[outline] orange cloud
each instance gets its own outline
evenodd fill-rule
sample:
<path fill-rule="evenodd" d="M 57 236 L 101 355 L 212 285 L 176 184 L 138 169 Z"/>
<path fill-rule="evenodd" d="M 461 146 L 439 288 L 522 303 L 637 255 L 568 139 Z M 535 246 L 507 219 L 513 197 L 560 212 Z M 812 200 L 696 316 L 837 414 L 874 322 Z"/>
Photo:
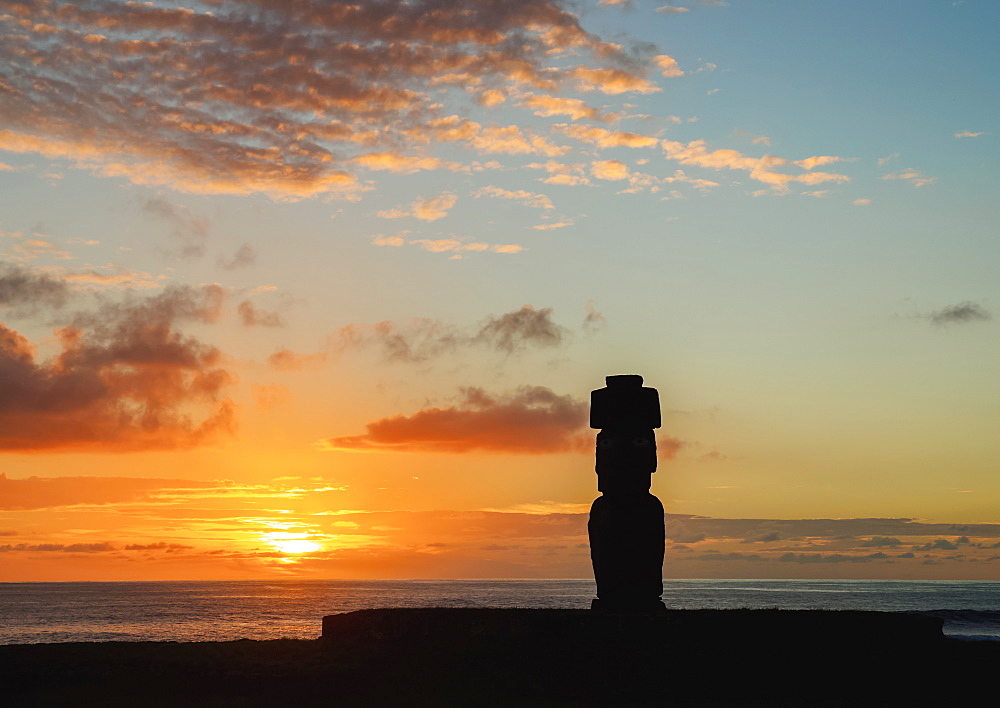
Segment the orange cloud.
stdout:
<path fill-rule="evenodd" d="M 377 212 L 379 217 L 389 219 L 412 217 L 426 221 L 434 221 L 444 218 L 457 201 L 457 194 L 446 192 L 435 197 L 426 198 L 419 198 L 411 204 L 409 209 L 396 208 Z"/>
<path fill-rule="evenodd" d="M 458 406 L 424 409 L 410 416 L 401 415 L 370 422 L 364 435 L 334 437 L 321 441 L 321 447 L 330 450 L 360 450 L 459 453 L 474 451 L 537 454 L 585 451 L 592 442 L 592 436 L 585 432 L 588 406 L 587 402 L 556 394 L 544 387 L 525 386 L 506 396 L 491 395 L 478 388 L 463 389 L 463 400 Z"/>
<path fill-rule="evenodd" d="M 630 132 L 614 131 L 593 127 L 559 124 L 553 127 L 578 141 L 590 143 L 602 148 L 624 147 L 637 148 L 654 147 L 660 143 L 657 138 L 650 136 L 645 136 Z"/>
<path fill-rule="evenodd" d="M 508 126 L 491 126 L 483 130 L 470 141 L 473 148 L 486 153 L 522 154 L 536 154 L 551 157 L 562 155 L 572 150 L 567 146 L 558 146 L 542 136 L 526 131 L 522 131 L 518 126 L 510 125 Z"/>
<path fill-rule="evenodd" d="M 628 179 L 629 175 L 629 170 L 624 162 L 617 160 L 605 160 L 601 161 L 594 161 L 591 166 L 591 172 L 593 176 L 599 179 L 613 181 Z"/>
<path fill-rule="evenodd" d="M 205 489 L 219 486 L 219 482 L 203 482 L 175 479 L 103 477 L 77 477 L 8 479 L 5 474 L 0 473 L 0 509 L 11 510 L 23 510 L 84 505 L 99 505 L 150 500 L 158 492 Z"/>
<path fill-rule="evenodd" d="M 614 95 L 625 93 L 636 93 L 645 94 L 659 92 L 660 88 L 641 76 L 621 69 L 592 69 L 584 67 L 580 67 L 567 73 L 576 80 L 580 90 L 587 91 L 597 90 L 605 94 Z"/>
<path fill-rule="evenodd" d="M 529 108 L 536 115 L 546 117 L 557 115 L 566 115 L 575 120 L 586 118 L 598 120 L 602 117 L 597 109 L 587 105 L 584 101 L 577 99 L 563 98 L 546 95 L 538 95 L 530 94 L 521 101 L 520 105 Z"/>
<path fill-rule="evenodd" d="M 774 168 L 789 164 L 787 159 L 767 154 L 760 158 L 749 157 L 733 149 L 723 149 L 709 150 L 705 145 L 705 140 L 696 140 L 685 144 L 674 141 L 662 141 L 662 146 L 668 158 L 685 164 L 716 169 L 742 170 L 749 173 L 750 178 L 770 185 L 776 192 L 786 192 L 791 182 L 813 185 L 825 182 L 843 182 L 850 181 L 849 177 L 841 174 L 820 172 L 809 172 L 799 175 L 792 175 L 775 171 Z M 817 165 L 836 161 L 841 158 L 823 156 L 792 163 L 809 170 Z"/>
<path fill-rule="evenodd" d="M 933 184 L 937 178 L 933 177 L 929 177 L 912 168 L 909 168 L 895 173 L 883 175 L 882 180 L 900 180 L 908 182 L 917 188 Z"/>
<path fill-rule="evenodd" d="M 683 76 L 684 72 L 679 67 L 675 59 L 667 55 L 658 55 L 653 57 L 652 61 L 662 75 L 670 78 Z"/>
<path fill-rule="evenodd" d="M 38 363 L 33 345 L 17 332 L 0 323 L 0 450 L 99 450 L 122 451 L 186 447 L 207 443 L 233 430 L 235 406 L 220 394 L 233 379 L 220 365 L 221 353 L 215 348 L 180 333 L 175 326 L 185 319 L 211 323 L 219 317 L 223 292 L 217 285 L 203 288 L 172 287 L 146 300 L 107 304 L 97 312 L 76 314 L 72 325 L 56 330 L 62 352 L 52 360 Z M 193 406 L 209 407 L 210 412 L 199 424 L 192 421 L 189 409 Z"/>
<path fill-rule="evenodd" d="M 525 206 L 544 209 L 553 209 L 554 207 L 550 199 L 546 195 L 533 193 L 523 190 L 518 190 L 512 191 L 491 185 L 481 188 L 472 194 L 475 197 L 489 197 L 513 200 L 518 201 Z"/>

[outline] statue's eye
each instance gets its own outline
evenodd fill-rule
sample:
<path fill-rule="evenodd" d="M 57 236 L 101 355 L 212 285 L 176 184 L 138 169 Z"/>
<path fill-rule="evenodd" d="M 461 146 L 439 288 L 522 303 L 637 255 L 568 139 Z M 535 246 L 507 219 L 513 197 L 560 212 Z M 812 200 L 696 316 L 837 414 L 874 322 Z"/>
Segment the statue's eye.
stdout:
<path fill-rule="evenodd" d="M 614 446 L 614 440 L 611 438 L 603 438 L 598 441 L 598 447 L 607 449 Z"/>
<path fill-rule="evenodd" d="M 635 437 L 632 442 L 635 447 L 644 447 L 649 445 L 649 439 L 645 437 Z"/>

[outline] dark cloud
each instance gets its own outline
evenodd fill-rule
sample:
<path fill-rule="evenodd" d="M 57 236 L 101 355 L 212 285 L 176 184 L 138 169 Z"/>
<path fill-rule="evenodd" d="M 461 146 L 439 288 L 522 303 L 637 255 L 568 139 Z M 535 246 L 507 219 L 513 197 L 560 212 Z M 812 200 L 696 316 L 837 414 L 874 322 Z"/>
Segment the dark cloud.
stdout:
<path fill-rule="evenodd" d="M 157 295 L 140 299 L 132 297 L 123 302 L 106 302 L 96 311 L 74 315 L 71 325 L 55 330 L 63 351 L 50 361 L 36 361 L 34 347 L 23 335 L 0 324 L 0 450 L 133 450 L 185 447 L 201 444 L 233 430 L 235 406 L 221 394 L 233 379 L 221 366 L 221 353 L 215 348 L 177 330 L 183 321 L 212 322 L 219 318 L 224 292 L 215 285 L 198 288 L 173 285 Z M 209 414 L 198 423 L 191 419 L 191 406 L 208 407 Z"/>
<path fill-rule="evenodd" d="M 498 316 L 491 316 L 481 327 L 471 341 L 478 343 L 484 343 L 497 350 L 510 354 L 523 349 L 528 345 L 552 347 L 562 344 L 568 334 L 568 329 L 554 323 L 551 318 L 552 308 L 535 309 L 532 305 L 524 305 L 520 309 Z"/>
<path fill-rule="evenodd" d="M 65 282 L 33 269 L 10 263 L 0 263 L 0 311 L 7 308 L 14 316 L 29 316 L 45 308 L 59 308 L 66 304 L 69 294 L 69 288 Z"/>
<path fill-rule="evenodd" d="M 252 303 L 248 300 L 244 300 L 237 308 L 241 321 L 244 326 L 263 326 L 272 327 L 283 326 L 284 322 L 278 313 L 261 310 L 256 309 Z"/>
<path fill-rule="evenodd" d="M 677 514 L 667 514 L 668 537 L 678 542 L 691 542 L 708 538 L 719 540 L 755 541 L 768 534 L 777 533 L 784 539 L 805 538 L 816 538 L 846 540 L 857 538 L 895 538 L 936 536 L 955 532 L 954 524 L 920 522 L 905 518 L 893 519 L 872 518 L 862 519 L 726 519 Z M 1000 538 L 1000 524 L 969 524 L 961 527 L 966 535 L 981 538 Z"/>
<path fill-rule="evenodd" d="M 501 315 L 491 315 L 480 325 L 473 327 L 460 327 L 432 319 L 416 319 L 404 324 L 388 321 L 373 324 L 350 324 L 337 332 L 343 349 L 373 347 L 379 350 L 385 359 L 392 362 L 423 363 L 442 355 L 452 353 L 464 348 L 483 347 L 509 355 L 518 353 L 532 347 L 558 347 L 566 342 L 570 334 L 568 329 L 554 322 L 552 318 L 553 309 L 525 305 L 518 309 Z"/>
<path fill-rule="evenodd" d="M 782 539 L 781 534 L 775 531 L 763 534 L 759 537 L 751 539 L 744 539 L 742 543 L 768 543 L 777 541 Z"/>
<path fill-rule="evenodd" d="M 781 562 L 788 562 L 804 564 L 821 563 L 862 563 L 874 561 L 887 560 L 891 557 L 881 552 L 862 555 L 854 555 L 835 553 L 830 554 L 814 553 L 795 553 L 789 552 L 778 557 L 777 560 Z"/>
<path fill-rule="evenodd" d="M 923 316 L 936 325 L 943 325 L 992 320 L 992 314 L 979 304 L 968 301 L 954 305 L 948 306 L 936 311 L 928 313 Z"/>
<path fill-rule="evenodd" d="M 957 550 L 958 546 L 957 544 L 942 538 L 939 538 L 934 541 L 922 545 L 918 547 L 914 547 L 914 550 L 919 551 L 942 550 Z"/>
<path fill-rule="evenodd" d="M 492 395 L 479 388 L 462 389 L 463 400 L 456 406 L 424 409 L 410 416 L 399 415 L 367 423 L 367 434 L 329 438 L 321 442 L 325 448 L 335 450 L 370 450 L 463 453 L 472 451 L 541 454 L 589 450 L 594 437 L 586 430 L 588 403 L 568 396 L 561 396 L 544 387 L 523 386 L 510 395 Z"/>
<path fill-rule="evenodd" d="M 229 259 L 221 255 L 217 260 L 217 265 L 225 270 L 235 270 L 251 266 L 256 263 L 256 251 L 248 244 L 242 244 L 237 250 Z"/>
<path fill-rule="evenodd" d="M 721 553 L 723 552 L 709 552 L 693 558 L 697 560 L 712 561 L 762 561 L 768 559 L 758 554 L 748 554 L 737 552 Z"/>
<path fill-rule="evenodd" d="M 896 547 L 902 545 L 903 542 L 897 538 L 892 537 L 874 536 L 869 539 L 862 541 L 859 545 L 862 547 Z"/>

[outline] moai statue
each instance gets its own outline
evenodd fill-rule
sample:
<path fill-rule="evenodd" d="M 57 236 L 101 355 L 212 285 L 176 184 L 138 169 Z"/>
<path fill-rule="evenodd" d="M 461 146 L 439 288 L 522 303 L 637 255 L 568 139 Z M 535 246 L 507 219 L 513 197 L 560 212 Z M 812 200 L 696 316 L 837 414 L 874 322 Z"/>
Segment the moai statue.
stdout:
<path fill-rule="evenodd" d="M 588 529 L 598 597 L 592 602 L 592 609 L 616 613 L 664 612 L 662 576 L 665 537 L 663 505 L 650 491 L 651 475 L 657 468 L 654 430 L 661 425 L 659 401 L 656 389 L 642 386 L 643 380 L 639 375 L 606 376 L 606 387 L 591 392 L 590 427 L 600 430 L 596 443 L 596 467 L 599 491 L 603 494 L 592 504 Z"/>

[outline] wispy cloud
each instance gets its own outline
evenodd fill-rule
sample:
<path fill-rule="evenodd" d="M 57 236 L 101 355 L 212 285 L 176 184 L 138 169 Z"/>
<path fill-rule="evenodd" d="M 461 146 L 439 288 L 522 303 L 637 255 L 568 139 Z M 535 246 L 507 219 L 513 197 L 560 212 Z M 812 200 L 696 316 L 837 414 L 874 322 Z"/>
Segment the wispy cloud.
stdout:
<path fill-rule="evenodd" d="M 396 208 L 378 212 L 379 217 L 389 219 L 411 217 L 430 222 L 444 218 L 457 202 L 457 194 L 446 192 L 442 194 L 428 198 L 419 198 L 407 208 Z"/>
<path fill-rule="evenodd" d="M 895 173 L 887 174 L 882 176 L 882 180 L 900 180 L 905 181 L 917 188 L 923 187 L 934 183 L 938 179 L 935 177 L 929 177 L 914 169 L 908 168 Z"/>
<path fill-rule="evenodd" d="M 488 197 L 512 200 L 516 201 L 527 207 L 539 208 L 549 210 L 554 208 L 551 199 L 544 194 L 532 193 L 525 190 L 507 190 L 493 185 L 489 185 L 475 191 L 472 196 L 477 197 Z"/>
<path fill-rule="evenodd" d="M 530 304 L 500 315 L 491 315 L 476 326 L 462 327 L 431 319 L 417 319 L 402 323 L 386 321 L 375 324 L 352 324 L 340 329 L 337 335 L 340 349 L 376 348 L 388 362 L 423 363 L 439 356 L 467 348 L 484 348 L 510 355 L 532 348 L 548 348 L 562 346 L 568 339 L 571 331 L 552 320 L 553 308 L 536 308 Z"/>
<path fill-rule="evenodd" d="M 921 316 L 936 325 L 958 324 L 979 321 L 987 321 L 992 319 L 992 314 L 982 306 L 973 302 L 966 301 L 958 304 L 945 307 Z"/>
<path fill-rule="evenodd" d="M 795 162 L 778 156 L 768 155 L 758 158 L 747 156 L 735 150 L 726 148 L 710 150 L 702 139 L 686 143 L 664 140 L 662 145 L 667 157 L 680 163 L 719 170 L 723 169 L 743 171 L 747 172 L 750 178 L 768 185 L 776 192 L 787 192 L 790 183 L 813 185 L 830 182 L 840 183 L 850 181 L 849 177 L 843 174 L 811 171 L 812 167 L 838 160 L 830 156 L 809 158 Z M 776 169 L 789 164 L 794 164 L 810 171 L 795 175 L 777 171 Z"/>

